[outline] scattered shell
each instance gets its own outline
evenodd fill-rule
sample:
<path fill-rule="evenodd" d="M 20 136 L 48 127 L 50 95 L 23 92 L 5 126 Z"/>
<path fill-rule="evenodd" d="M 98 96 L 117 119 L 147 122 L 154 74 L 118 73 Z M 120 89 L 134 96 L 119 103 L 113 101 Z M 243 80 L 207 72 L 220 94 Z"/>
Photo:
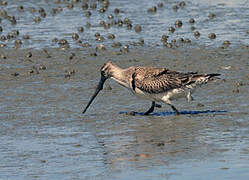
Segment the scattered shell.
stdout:
<path fill-rule="evenodd" d="M 207 36 L 211 39 L 215 39 L 216 38 L 216 34 L 215 33 L 211 33 Z"/>
<path fill-rule="evenodd" d="M 185 39 L 185 41 L 183 42 L 187 43 L 191 43 L 191 40 L 189 39 Z"/>
<path fill-rule="evenodd" d="M 77 33 L 73 33 L 72 36 L 73 41 L 74 40 L 78 40 L 79 39 L 79 35 Z"/>
<path fill-rule="evenodd" d="M 119 42 L 113 42 L 112 45 L 113 48 L 118 48 L 122 46 L 123 45 Z"/>
<path fill-rule="evenodd" d="M 85 2 L 83 2 L 81 7 L 82 7 L 83 10 L 87 10 L 88 8 L 88 4 Z M 97 5 L 96 2 L 95 5 L 93 5 L 94 3 L 92 3 L 91 6 L 92 9 L 96 9 Z M 93 8 L 94 7 L 96 8 Z"/>
<path fill-rule="evenodd" d="M 138 32 L 136 33 L 141 32 L 142 28 L 141 25 L 136 25 L 135 28 L 135 32 Z"/>
<path fill-rule="evenodd" d="M 191 26 L 191 30 L 193 31 L 197 28 L 195 26 Z"/>
<path fill-rule="evenodd" d="M 37 17 L 34 18 L 34 21 L 37 23 L 41 22 L 41 18 L 37 16 Z"/>
<path fill-rule="evenodd" d="M 217 16 L 213 13 L 211 13 L 207 16 L 211 19 L 213 19 Z"/>
<path fill-rule="evenodd" d="M 84 33 L 84 28 L 82 27 L 78 27 L 78 32 L 82 33 L 83 31 Z"/>
<path fill-rule="evenodd" d="M 70 53 L 69 58 L 71 60 L 75 57 L 75 53 Z"/>
<path fill-rule="evenodd" d="M 195 19 L 193 18 L 192 17 L 189 21 L 190 24 L 194 24 L 195 23 Z"/>
<path fill-rule="evenodd" d="M 175 28 L 173 27 L 169 27 L 169 31 L 172 33 L 176 32 L 175 31 Z"/>
<path fill-rule="evenodd" d="M 182 27 L 182 21 L 178 20 L 175 22 L 175 27 L 179 28 Z"/>
<path fill-rule="evenodd" d="M 93 1 L 90 5 L 91 10 L 92 9 L 96 9 L 97 8 L 97 4 L 94 2 Z"/>
<path fill-rule="evenodd" d="M 172 7 L 174 11 L 178 10 L 180 8 L 176 5 L 172 5 L 174 6 Z"/>
<path fill-rule="evenodd" d="M 17 72 L 13 73 L 10 75 L 17 77 L 15 76 L 19 76 L 19 73 Z"/>
<path fill-rule="evenodd" d="M 160 2 L 157 4 L 158 8 L 161 8 L 165 5 L 161 2 Z"/>
<path fill-rule="evenodd" d="M 120 12 L 121 11 L 117 8 L 115 8 L 114 11 L 115 14 L 119 14 Z"/>
<path fill-rule="evenodd" d="M 139 39 L 138 44 L 142 46 L 144 45 L 144 39 Z"/>
<path fill-rule="evenodd" d="M 223 45 L 230 45 L 231 44 L 230 41 L 226 40 L 223 42 Z"/>
<path fill-rule="evenodd" d="M 97 52 L 99 50 L 106 50 L 106 47 L 102 44 L 98 44 L 96 47 Z"/>
<path fill-rule="evenodd" d="M 40 65 L 39 70 L 46 70 L 48 68 L 44 65 Z"/>
<path fill-rule="evenodd" d="M 180 8 L 181 7 L 183 7 L 187 4 L 183 1 L 179 3 Z"/>
<path fill-rule="evenodd" d="M 147 10 L 149 13 L 155 13 L 157 11 L 157 7 L 155 6 L 152 7 Z"/>
<path fill-rule="evenodd" d="M 105 90 L 110 91 L 112 90 L 111 86 L 108 84 L 105 86 Z"/>
<path fill-rule="evenodd" d="M 115 39 L 115 35 L 113 34 L 108 34 L 107 38 L 110 39 Z"/>
<path fill-rule="evenodd" d="M 199 37 L 200 36 L 200 32 L 199 31 L 195 31 L 194 34 L 195 37 Z"/>
<path fill-rule="evenodd" d="M 111 13 L 108 17 L 108 19 L 113 19 L 114 17 Z"/>

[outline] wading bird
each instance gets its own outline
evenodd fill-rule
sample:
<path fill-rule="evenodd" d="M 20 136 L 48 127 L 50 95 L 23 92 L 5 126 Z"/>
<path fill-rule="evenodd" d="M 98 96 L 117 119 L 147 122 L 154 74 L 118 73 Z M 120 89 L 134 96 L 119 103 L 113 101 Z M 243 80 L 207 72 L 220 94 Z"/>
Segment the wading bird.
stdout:
<path fill-rule="evenodd" d="M 196 72 L 191 72 L 183 73 L 164 68 L 148 67 L 142 67 L 140 66 L 136 67 L 132 66 L 128 68 L 124 69 L 120 68 L 111 61 L 107 61 L 100 70 L 101 74 L 101 78 L 95 92 L 88 103 L 83 112 L 84 114 L 92 102 L 98 94 L 103 88 L 104 83 L 108 78 L 112 78 L 121 85 L 127 88 L 134 94 L 145 99 L 152 101 L 152 104 L 148 111 L 145 112 L 144 115 L 148 115 L 153 112 L 155 107 L 162 107 L 155 102 L 162 102 L 168 104 L 173 110 L 175 114 L 179 114 L 179 112 L 171 102 L 171 100 L 177 99 L 182 97 L 186 97 L 189 102 L 192 99 L 191 92 L 197 87 L 207 83 L 208 82 L 219 78 L 215 78 L 221 74 L 199 74 Z"/>

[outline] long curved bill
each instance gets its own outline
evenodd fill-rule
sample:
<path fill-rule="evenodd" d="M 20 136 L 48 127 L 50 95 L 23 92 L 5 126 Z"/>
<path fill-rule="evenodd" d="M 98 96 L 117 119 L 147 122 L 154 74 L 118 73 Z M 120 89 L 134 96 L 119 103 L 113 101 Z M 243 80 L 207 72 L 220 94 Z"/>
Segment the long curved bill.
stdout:
<path fill-rule="evenodd" d="M 84 114 L 87 110 L 90 105 L 98 94 L 103 88 L 104 82 L 105 82 L 107 78 L 105 78 L 105 77 L 101 75 L 101 78 L 97 87 L 94 94 L 93 95 L 85 108 L 82 113 Z"/>

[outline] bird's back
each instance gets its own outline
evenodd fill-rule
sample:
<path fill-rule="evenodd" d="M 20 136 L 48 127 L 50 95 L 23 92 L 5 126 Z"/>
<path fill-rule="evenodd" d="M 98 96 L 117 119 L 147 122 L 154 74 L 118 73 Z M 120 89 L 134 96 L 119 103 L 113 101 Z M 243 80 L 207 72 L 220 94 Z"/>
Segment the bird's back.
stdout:
<path fill-rule="evenodd" d="M 175 71 L 170 70 L 165 68 L 143 67 L 136 67 L 134 72 L 132 76 L 132 84 L 133 88 L 138 88 L 143 91 L 149 93 L 156 93 L 156 94 L 165 92 L 173 89 L 180 88 L 187 88 L 191 89 L 199 85 L 204 84 L 211 80 L 213 80 L 215 76 L 219 76 L 219 74 L 198 74 L 195 72 L 191 72 L 183 73 Z"/>

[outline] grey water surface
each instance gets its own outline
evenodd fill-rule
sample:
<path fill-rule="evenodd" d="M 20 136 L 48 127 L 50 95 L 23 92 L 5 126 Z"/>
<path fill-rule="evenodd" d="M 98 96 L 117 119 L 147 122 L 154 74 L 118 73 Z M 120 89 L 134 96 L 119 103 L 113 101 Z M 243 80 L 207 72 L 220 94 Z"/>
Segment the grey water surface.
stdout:
<path fill-rule="evenodd" d="M 17 24 L 13 26 L 7 19 L 2 19 L 3 36 L 16 29 L 20 31 L 19 39 L 25 34 L 31 35 L 29 40 L 24 40 L 20 49 L 12 49 L 14 40 L 4 41 L 6 48 L 0 48 L 0 180 L 6 180 L 91 179 L 129 179 L 158 180 L 162 179 L 181 180 L 237 179 L 247 180 L 249 176 L 249 76 L 248 24 L 249 4 L 247 0 L 229 1 L 185 1 L 186 5 L 175 12 L 171 7 L 181 1 L 163 1 L 164 7 L 158 9 L 155 14 L 148 13 L 146 9 L 157 5 L 158 1 L 111 1 L 107 13 L 101 14 L 96 10 L 90 10 L 93 16 L 86 18 L 81 6 L 82 2 L 75 3 L 73 10 L 66 7 L 68 3 L 62 0 L 58 5 L 53 1 L 8 1 L 8 6 L 0 6 L 1 10 L 5 9 L 8 13 L 16 16 Z M 111 80 L 107 80 L 106 85 L 85 114 L 81 114 L 100 78 L 99 69 L 108 58 L 123 68 L 140 65 L 147 66 L 165 67 L 179 71 L 197 71 L 201 73 L 221 73 L 221 79 L 195 90 L 194 101 L 188 103 L 184 98 L 173 102 L 182 114 L 176 117 L 165 103 L 150 116 L 140 115 L 150 107 L 151 102 L 139 99 Z M 98 30 L 105 38 L 104 44 L 108 47 L 106 51 L 97 51 L 97 56 L 91 55 L 93 49 L 85 49 L 77 45 L 71 38 L 73 32 L 77 32 L 77 27 L 85 25 L 89 21 L 94 26 L 89 29 L 86 28 L 79 38 L 95 46 L 100 43 L 95 41 L 94 35 Z M 98 25 L 102 19 L 107 20 L 107 16 L 116 8 L 122 10 L 116 18 L 129 17 L 134 24 L 142 24 L 142 33 L 115 26 L 106 30 Z M 175 48 L 163 47 L 160 40 L 162 34 L 170 34 L 170 39 L 182 37 L 192 39 L 192 45 Z M 125 44 L 138 40 L 142 37 L 145 41 L 145 47 L 130 48 L 130 53 L 121 53 L 119 49 L 112 49 L 110 45 L 113 41 L 119 41 Z M 34 15 L 28 11 L 28 7 L 43 8 L 48 12 L 47 17 L 37 24 L 33 20 Z M 61 50 L 51 40 L 56 37 L 68 39 L 71 49 Z M 197 39 L 193 36 L 188 20 L 192 17 L 196 19 L 196 27 L 202 35 Z M 183 20 L 183 26 L 171 35 L 167 30 L 178 19 Z M 50 10 L 59 6 L 63 7 L 63 11 L 53 16 L 49 14 Z M 116 35 L 116 40 L 107 40 L 106 35 L 111 32 Z M 231 41 L 231 47 L 220 48 L 225 40 Z M 207 35 L 211 32 L 217 33 L 216 39 L 210 40 Z M 24 12 L 17 12 L 17 6 L 24 5 Z M 217 14 L 215 18 L 207 20 L 210 12 Z M 138 112 L 135 116 L 129 115 L 132 110 Z M 32 57 L 26 58 L 27 52 L 32 52 Z M 41 49 L 46 48 L 50 57 Z M 68 58 L 73 52 L 74 58 Z"/>

